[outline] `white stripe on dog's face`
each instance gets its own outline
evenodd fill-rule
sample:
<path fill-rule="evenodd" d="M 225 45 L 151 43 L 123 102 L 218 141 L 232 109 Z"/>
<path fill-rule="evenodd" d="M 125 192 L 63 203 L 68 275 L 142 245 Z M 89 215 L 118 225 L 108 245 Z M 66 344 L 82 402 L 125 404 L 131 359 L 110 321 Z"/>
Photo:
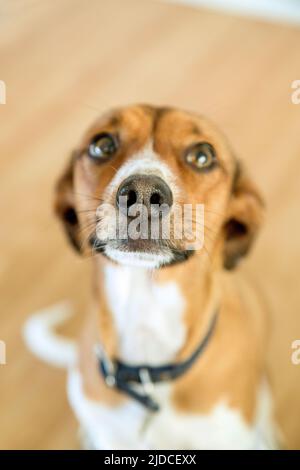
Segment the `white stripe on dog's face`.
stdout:
<path fill-rule="evenodd" d="M 167 165 L 163 162 L 158 154 L 154 151 L 152 139 L 140 151 L 135 154 L 125 163 L 117 171 L 104 193 L 104 199 L 112 197 L 116 192 L 123 181 L 130 176 L 138 174 L 159 176 L 165 181 L 172 191 L 174 200 L 180 193 L 176 177 Z"/>
<path fill-rule="evenodd" d="M 163 179 L 170 188 L 172 192 L 174 201 L 179 196 L 180 192 L 175 176 L 168 166 L 162 161 L 160 157 L 153 149 L 153 142 L 150 140 L 140 151 L 132 155 L 118 170 L 104 192 L 103 200 L 110 201 L 114 206 L 116 194 L 121 184 L 129 177 L 135 175 L 149 175 L 158 176 Z M 155 253 L 145 253 L 128 251 L 124 252 L 107 244 L 104 250 L 107 257 L 122 265 L 143 267 L 149 269 L 153 269 L 158 268 L 164 264 L 171 262 L 173 255 L 167 252 Z M 99 239 L 105 239 L 104 233 L 105 227 L 112 227 L 114 222 L 109 214 L 103 218 L 98 226 L 97 233 Z"/>

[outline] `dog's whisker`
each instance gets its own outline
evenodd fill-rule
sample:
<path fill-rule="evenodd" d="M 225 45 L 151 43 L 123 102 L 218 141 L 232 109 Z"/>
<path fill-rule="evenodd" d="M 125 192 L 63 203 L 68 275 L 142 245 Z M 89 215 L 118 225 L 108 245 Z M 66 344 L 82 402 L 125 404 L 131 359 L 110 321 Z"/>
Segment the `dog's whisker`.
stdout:
<path fill-rule="evenodd" d="M 79 214 L 82 213 L 96 213 L 96 212 L 98 208 L 98 207 L 94 209 L 89 209 L 79 210 L 75 211 Z"/>
<path fill-rule="evenodd" d="M 75 195 L 76 195 L 87 198 L 88 199 L 95 200 L 101 202 L 105 202 L 104 199 L 96 196 L 91 195 L 78 192 L 73 191 L 72 193 Z"/>
<path fill-rule="evenodd" d="M 205 224 L 202 223 L 194 219 L 189 219 L 188 218 L 187 223 L 193 223 L 198 226 L 204 229 L 204 231 L 205 233 L 205 230 L 209 230 L 209 231 L 217 236 L 218 234 L 218 232 L 214 230 L 210 227 Z"/>
<path fill-rule="evenodd" d="M 108 167 L 112 168 L 115 172 L 116 174 L 118 170 L 112 165 L 110 165 L 112 164 L 108 165 Z"/>
<path fill-rule="evenodd" d="M 204 229 L 206 229 L 215 234 L 218 235 L 219 232 L 215 230 L 206 224 L 194 219 L 190 219 L 190 220 L 187 221 L 190 222 L 191 222 L 196 224 L 202 227 L 204 227 Z"/>
<path fill-rule="evenodd" d="M 80 248 L 80 250 L 82 250 L 84 246 L 88 245 L 88 243 L 94 231 L 94 229 L 92 229 L 88 234 L 88 235 L 83 237 L 82 240 Z"/>
<path fill-rule="evenodd" d="M 213 267 L 213 264 L 211 256 L 208 249 L 206 248 L 205 243 L 204 243 L 202 247 L 204 250 L 204 254 L 205 252 L 208 257 L 209 262 L 211 267 Z"/>
<path fill-rule="evenodd" d="M 204 209 L 204 213 L 212 214 L 221 216 L 222 217 L 226 217 L 226 214 L 224 213 L 213 211 L 209 209 L 206 209 L 206 206 Z"/>
<path fill-rule="evenodd" d="M 94 222 L 89 222 L 91 223 L 87 224 L 79 229 L 78 234 L 80 234 L 82 236 L 84 235 L 84 231 L 85 233 L 88 229 L 93 228 L 95 231 L 96 225 Z"/>

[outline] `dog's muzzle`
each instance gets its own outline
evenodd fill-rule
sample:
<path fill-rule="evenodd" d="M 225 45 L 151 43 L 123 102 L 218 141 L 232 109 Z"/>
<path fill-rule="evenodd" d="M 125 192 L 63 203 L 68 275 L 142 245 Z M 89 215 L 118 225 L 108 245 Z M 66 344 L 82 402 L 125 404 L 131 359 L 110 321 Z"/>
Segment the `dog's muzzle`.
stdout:
<path fill-rule="evenodd" d="M 113 216 L 100 218 L 100 228 L 90 240 L 93 250 L 102 254 L 115 262 L 131 266 L 140 266 L 150 268 L 158 268 L 187 260 L 192 255 L 194 251 L 187 251 L 181 248 L 179 243 L 174 240 L 172 224 L 174 201 L 172 191 L 168 184 L 159 176 L 151 174 L 133 174 L 123 180 L 117 189 L 114 198 Z M 109 236 L 103 235 L 103 227 L 109 228 Z"/>

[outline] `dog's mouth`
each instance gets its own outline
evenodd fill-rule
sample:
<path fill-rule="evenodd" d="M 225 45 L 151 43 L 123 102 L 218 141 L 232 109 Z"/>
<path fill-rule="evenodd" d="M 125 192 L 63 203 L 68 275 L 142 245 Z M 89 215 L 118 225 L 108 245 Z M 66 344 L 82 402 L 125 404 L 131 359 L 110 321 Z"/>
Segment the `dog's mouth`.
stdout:
<path fill-rule="evenodd" d="M 202 236 L 201 221 L 193 218 L 193 208 L 191 204 L 185 205 L 174 203 L 172 195 L 170 200 L 166 196 L 162 197 L 163 191 L 159 185 L 155 186 L 157 192 L 151 194 L 152 186 L 143 192 L 143 197 L 139 203 L 140 194 L 137 189 L 131 189 L 127 196 L 119 195 L 124 188 L 128 191 L 127 184 L 131 188 L 133 184 L 141 184 L 140 179 L 147 179 L 139 175 L 132 178 L 127 178 L 117 193 L 117 203 L 104 202 L 99 205 L 96 212 L 96 226 L 90 241 L 93 252 L 100 253 L 116 263 L 131 266 L 139 266 L 151 269 L 155 269 L 187 261 L 195 251 L 201 247 Z M 161 185 L 166 183 L 158 177 Z M 152 183 L 154 176 L 149 177 Z M 168 199 L 168 203 L 164 203 L 166 198 Z"/>
<path fill-rule="evenodd" d="M 156 269 L 184 262 L 188 260 L 193 255 L 194 251 L 192 250 L 187 250 L 174 246 L 162 240 L 133 240 L 129 239 L 125 240 L 116 240 L 102 241 L 94 234 L 90 239 L 90 245 L 93 251 L 93 252 L 101 254 L 112 261 L 119 264 L 135 267 L 142 267 L 150 269 Z"/>

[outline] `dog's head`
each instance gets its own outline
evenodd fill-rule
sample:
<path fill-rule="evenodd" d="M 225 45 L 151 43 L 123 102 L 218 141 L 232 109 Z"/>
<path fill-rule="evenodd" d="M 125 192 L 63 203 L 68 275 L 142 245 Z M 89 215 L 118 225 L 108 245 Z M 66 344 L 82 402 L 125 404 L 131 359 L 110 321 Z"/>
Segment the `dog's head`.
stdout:
<path fill-rule="evenodd" d="M 153 268 L 173 264 L 208 251 L 212 258 L 216 255 L 226 269 L 232 269 L 249 250 L 262 220 L 262 201 L 252 182 L 247 178 L 241 165 L 236 159 L 222 134 L 205 118 L 176 109 L 138 105 L 115 110 L 101 117 L 86 133 L 78 147 L 72 154 L 68 167 L 58 182 L 56 194 L 56 210 L 74 247 L 79 251 L 93 250 L 116 262 Z"/>

